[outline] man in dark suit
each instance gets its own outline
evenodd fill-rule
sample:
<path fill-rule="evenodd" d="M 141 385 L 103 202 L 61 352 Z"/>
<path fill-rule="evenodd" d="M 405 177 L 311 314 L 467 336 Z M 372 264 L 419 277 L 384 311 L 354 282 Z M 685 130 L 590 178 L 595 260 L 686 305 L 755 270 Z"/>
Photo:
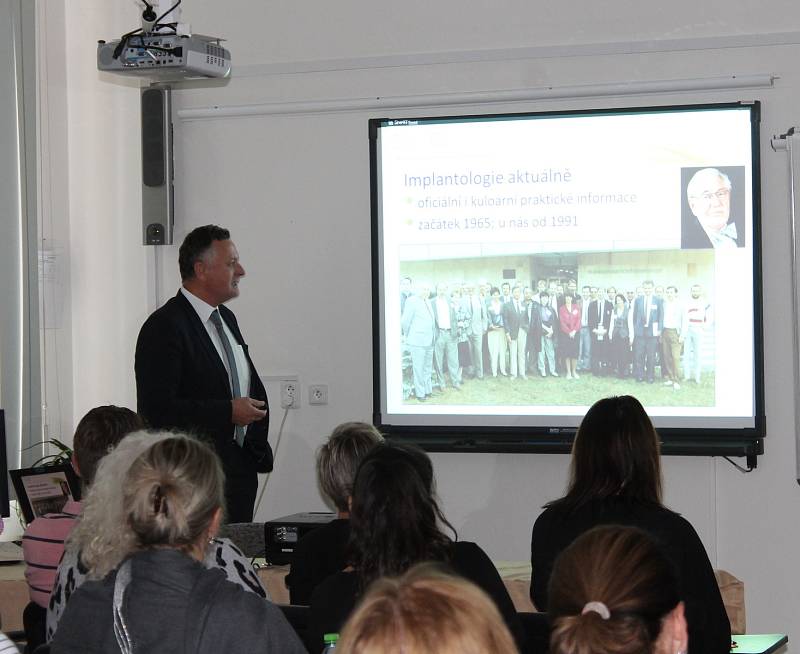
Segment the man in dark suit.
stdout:
<path fill-rule="evenodd" d="M 511 379 L 518 376 L 523 379 L 527 379 L 526 370 L 527 336 L 529 323 L 525 306 L 521 295 L 522 291 L 520 285 L 515 285 L 512 291 L 512 297 L 510 301 L 504 304 L 502 309 L 503 321 L 506 331 L 506 336 L 510 354 L 510 373 Z"/>
<path fill-rule="evenodd" d="M 528 327 L 527 332 L 527 340 L 528 362 L 526 370 L 532 373 L 536 371 L 538 367 L 538 357 L 541 346 L 542 329 L 541 316 L 541 304 L 537 301 L 538 295 L 534 296 L 530 290 L 526 288 L 524 292 L 525 306 Z"/>
<path fill-rule="evenodd" d="M 603 376 L 608 374 L 609 363 L 608 338 L 613 310 L 613 294 L 608 295 L 609 299 L 603 299 L 603 293 L 601 289 L 597 295 L 597 299 L 589 303 L 588 314 L 588 327 L 592 336 L 591 343 L 591 367 L 593 375 Z M 609 293 L 615 293 L 614 289 L 609 289 Z"/>
<path fill-rule="evenodd" d="M 654 283 L 648 280 L 642 283 L 643 295 L 635 299 L 633 310 L 633 323 L 634 335 L 633 348 L 634 364 L 633 369 L 637 382 L 643 382 L 646 376 L 648 383 L 654 383 L 656 354 L 660 335 L 663 328 L 663 305 L 661 299 L 653 295 Z"/>
<path fill-rule="evenodd" d="M 245 273 L 228 230 L 209 224 L 189 233 L 178 252 L 182 286 L 178 293 L 150 316 L 141 328 L 136 346 L 135 367 L 139 414 L 154 428 L 184 430 L 213 442 L 226 476 L 227 521 L 248 522 L 252 520 L 257 488 L 257 473 L 272 471 L 273 453 L 267 440 L 269 419 L 266 391 L 253 364 L 234 315 L 223 303 L 239 295 L 239 282 Z"/>

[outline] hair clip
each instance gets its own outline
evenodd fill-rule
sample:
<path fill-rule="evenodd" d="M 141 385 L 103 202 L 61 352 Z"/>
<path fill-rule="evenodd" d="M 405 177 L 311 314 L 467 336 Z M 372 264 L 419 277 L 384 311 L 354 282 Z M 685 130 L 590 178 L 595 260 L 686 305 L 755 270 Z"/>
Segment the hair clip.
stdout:
<path fill-rule="evenodd" d="M 160 485 L 157 485 L 154 491 L 153 509 L 155 514 L 157 515 L 163 512 L 166 516 L 167 512 L 167 508 L 164 496 Z"/>
<path fill-rule="evenodd" d="M 608 620 L 610 617 L 610 612 L 608 608 L 604 603 L 597 601 L 590 601 L 585 604 L 580 615 L 584 615 L 590 612 L 595 612 L 599 614 L 603 620 Z"/>

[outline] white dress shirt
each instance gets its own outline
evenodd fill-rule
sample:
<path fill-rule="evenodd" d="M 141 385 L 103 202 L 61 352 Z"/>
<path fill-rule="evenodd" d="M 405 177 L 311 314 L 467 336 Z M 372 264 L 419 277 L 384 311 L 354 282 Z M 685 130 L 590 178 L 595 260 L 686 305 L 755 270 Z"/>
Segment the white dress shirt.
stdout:
<path fill-rule="evenodd" d="M 212 313 L 217 309 L 196 296 L 183 287 L 179 290 L 190 303 L 196 312 L 204 326 L 227 372 L 229 381 L 232 389 L 230 368 L 217 330 L 210 318 Z M 250 387 L 250 368 L 242 346 L 238 342 L 223 318 L 222 325 L 233 352 L 236 364 L 239 382 L 239 387 L 243 396 L 248 396 Z"/>
<path fill-rule="evenodd" d="M 435 304 L 437 315 L 437 324 L 440 329 L 451 329 L 450 318 L 450 306 L 449 301 L 445 298 L 437 297 Z"/>

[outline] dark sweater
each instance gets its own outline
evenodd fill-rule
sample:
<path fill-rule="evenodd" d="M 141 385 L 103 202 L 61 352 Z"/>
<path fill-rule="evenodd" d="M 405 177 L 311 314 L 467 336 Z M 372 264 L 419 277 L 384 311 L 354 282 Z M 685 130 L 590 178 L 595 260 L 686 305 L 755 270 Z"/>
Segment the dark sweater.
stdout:
<path fill-rule="evenodd" d="M 359 599 L 358 578 L 355 572 L 338 572 L 328 578 L 313 591 L 311 598 L 310 619 L 306 642 L 309 652 L 316 654 L 322 650 L 324 633 L 340 631 Z M 495 566 L 479 546 L 472 542 L 460 541 L 452 544 L 449 563 L 455 573 L 474 583 L 490 596 L 498 608 L 521 651 L 523 651 L 524 638 L 521 624 L 512 601 L 502 580 Z"/>
<path fill-rule="evenodd" d="M 223 571 L 207 568 L 177 550 L 160 549 L 140 552 L 132 556 L 131 579 L 124 596 L 122 612 L 128 626 L 137 654 L 172 653 L 218 654 L 250 654 L 254 652 L 281 654 L 306 654 L 305 649 L 279 609 L 269 602 L 226 580 Z M 53 654 L 83 654 L 119 652 L 113 626 L 113 599 L 116 571 L 112 571 L 103 581 L 87 581 L 72 594 L 50 648 Z"/>
<path fill-rule="evenodd" d="M 344 569 L 347 565 L 346 551 L 350 533 L 350 520 L 340 518 L 313 530 L 301 538 L 295 549 L 290 572 L 286 578 L 286 584 L 289 589 L 291 603 L 295 605 L 309 605 L 312 591 L 329 576 Z"/>
<path fill-rule="evenodd" d="M 593 501 L 570 513 L 559 507 L 548 508 L 538 518 L 533 526 L 531 549 L 532 574 L 531 599 L 540 611 L 546 611 L 548 606 L 548 585 L 555 558 L 583 532 L 600 525 L 615 524 L 639 527 L 656 539 L 677 570 L 689 628 L 689 651 L 704 654 L 727 654 L 730 650 L 730 625 L 712 568 L 703 545 L 691 524 L 681 516 L 661 506 L 640 504 L 617 500 Z"/>

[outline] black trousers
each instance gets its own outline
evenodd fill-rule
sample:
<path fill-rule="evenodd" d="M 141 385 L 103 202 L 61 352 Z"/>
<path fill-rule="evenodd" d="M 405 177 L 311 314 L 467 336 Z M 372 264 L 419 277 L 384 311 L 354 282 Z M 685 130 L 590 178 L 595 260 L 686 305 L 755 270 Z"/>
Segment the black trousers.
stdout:
<path fill-rule="evenodd" d="M 647 381 L 652 382 L 655 376 L 656 354 L 658 347 L 658 337 L 652 336 L 638 336 L 634 338 L 633 348 L 634 362 L 634 375 L 639 382 L 646 377 Z"/>
<path fill-rule="evenodd" d="M 219 444 L 217 448 L 225 475 L 225 498 L 226 502 L 225 523 L 252 522 L 258 486 L 258 478 L 248 454 L 231 439 L 223 446 L 221 453 Z"/>
<path fill-rule="evenodd" d="M 33 652 L 39 645 L 46 643 L 46 609 L 33 602 L 29 602 L 23 612 L 23 624 L 27 644 L 26 651 Z"/>

